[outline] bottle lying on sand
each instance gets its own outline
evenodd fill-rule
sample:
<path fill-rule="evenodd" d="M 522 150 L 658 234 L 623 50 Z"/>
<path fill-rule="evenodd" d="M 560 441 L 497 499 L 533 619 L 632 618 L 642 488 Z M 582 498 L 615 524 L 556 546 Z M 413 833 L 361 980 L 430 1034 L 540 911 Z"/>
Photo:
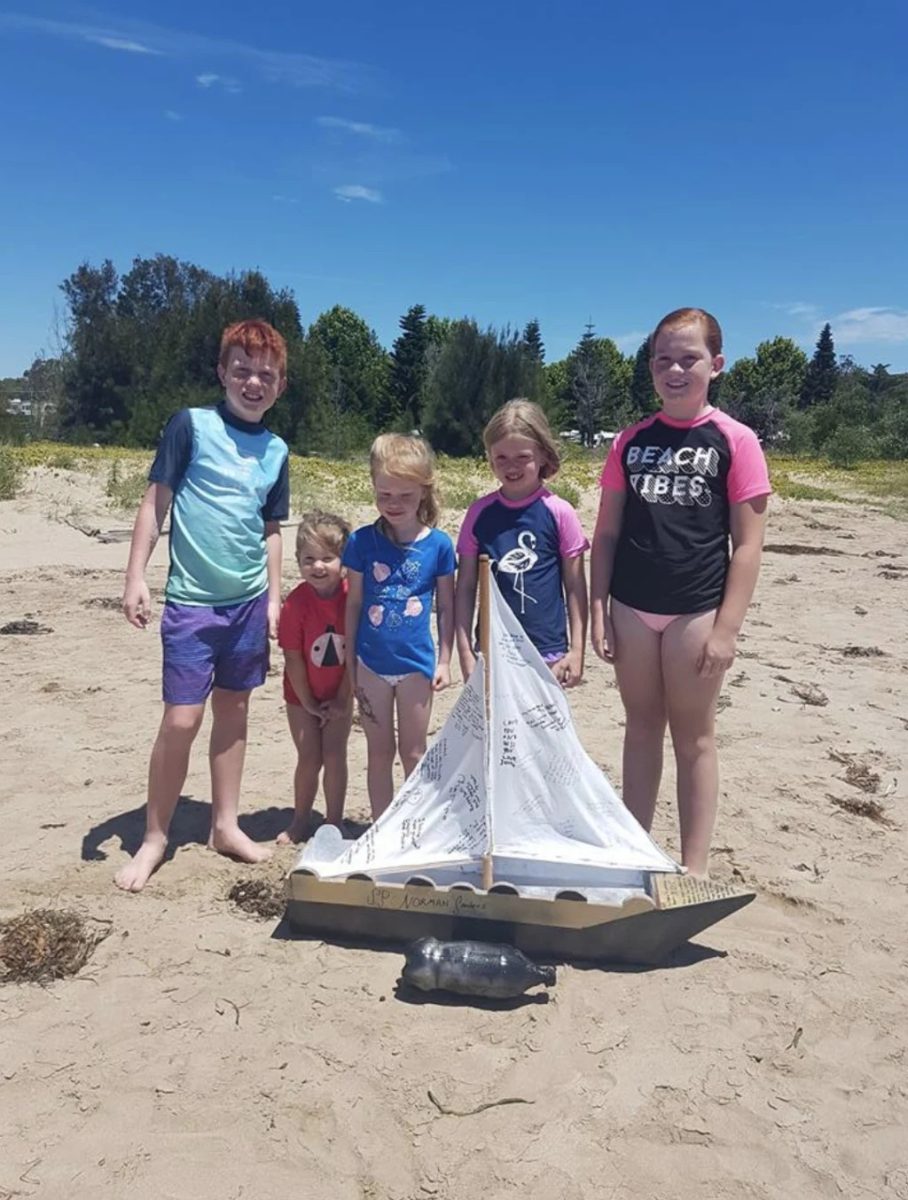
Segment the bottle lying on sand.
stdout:
<path fill-rule="evenodd" d="M 537 984 L 552 986 L 556 980 L 555 967 L 536 965 L 515 947 L 472 941 L 442 942 L 431 936 L 414 941 L 407 949 L 402 981 L 424 991 L 442 990 L 460 994 L 500 999 L 516 997 Z"/>

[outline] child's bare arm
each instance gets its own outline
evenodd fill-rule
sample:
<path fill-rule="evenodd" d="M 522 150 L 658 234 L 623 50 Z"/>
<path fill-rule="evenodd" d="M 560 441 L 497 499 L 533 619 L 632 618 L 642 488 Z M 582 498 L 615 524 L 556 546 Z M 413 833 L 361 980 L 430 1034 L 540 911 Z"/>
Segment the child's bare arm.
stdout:
<path fill-rule="evenodd" d="M 281 602 L 282 541 L 280 521 L 270 521 L 265 523 L 265 533 L 268 593 L 268 626 L 269 638 L 274 641 L 277 637 Z"/>
<path fill-rule="evenodd" d="M 347 580 L 348 588 L 345 615 L 346 645 L 346 666 L 351 688 L 355 694 L 356 684 L 356 643 L 363 598 L 363 574 L 347 567 Z"/>
<path fill-rule="evenodd" d="M 454 602 L 455 584 L 453 575 L 440 576 L 436 582 L 436 611 L 439 645 L 438 663 L 434 683 L 435 690 L 441 690 L 450 684 L 450 664 L 453 650 L 454 636 Z"/>
<path fill-rule="evenodd" d="M 472 629 L 478 579 L 478 557 L 461 554 L 459 558 L 454 599 L 454 627 L 461 670 L 464 681 L 469 678 L 475 666 L 476 658 L 473 652 Z"/>
<path fill-rule="evenodd" d="M 149 485 L 140 504 L 134 524 L 127 567 L 122 605 L 124 614 L 128 622 L 139 628 L 146 627 L 150 614 L 150 595 L 145 579 L 145 569 L 157 542 L 173 496 L 172 489 L 164 483 L 154 482 Z"/>
<path fill-rule="evenodd" d="M 701 674 L 710 675 L 725 671 L 734 659 L 736 638 L 742 626 L 755 589 L 761 563 L 763 539 L 769 498 L 763 495 L 744 502 L 730 505 L 730 521 L 733 550 L 728 572 L 724 595 L 713 629 L 704 646 L 698 667 Z"/>
<path fill-rule="evenodd" d="M 588 615 L 588 600 L 583 553 L 572 557 L 562 557 L 562 573 L 567 605 L 569 629 L 569 649 L 567 654 L 553 666 L 553 672 L 558 680 L 566 687 L 576 686 L 582 678 L 584 663 L 584 654 Z"/>
<path fill-rule="evenodd" d="M 611 661 L 614 653 L 614 644 L 608 610 L 608 603 L 615 552 L 622 524 L 625 504 L 625 493 L 603 488 L 592 544 L 590 579 L 591 640 L 595 653 L 604 660 Z"/>

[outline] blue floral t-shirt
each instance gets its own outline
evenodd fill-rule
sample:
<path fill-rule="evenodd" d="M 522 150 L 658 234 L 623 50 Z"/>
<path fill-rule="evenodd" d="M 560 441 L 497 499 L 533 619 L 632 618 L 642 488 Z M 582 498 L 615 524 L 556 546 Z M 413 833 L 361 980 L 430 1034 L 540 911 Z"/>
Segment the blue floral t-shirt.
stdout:
<path fill-rule="evenodd" d="M 343 554 L 343 565 L 363 576 L 363 604 L 356 636 L 356 654 L 374 673 L 392 675 L 417 672 L 431 679 L 435 671 L 436 657 L 431 628 L 431 613 L 437 578 L 455 574 L 455 558 L 452 540 L 446 533 L 435 529 L 412 543 L 397 544 L 385 536 L 373 523 L 356 530 L 349 539 Z"/>

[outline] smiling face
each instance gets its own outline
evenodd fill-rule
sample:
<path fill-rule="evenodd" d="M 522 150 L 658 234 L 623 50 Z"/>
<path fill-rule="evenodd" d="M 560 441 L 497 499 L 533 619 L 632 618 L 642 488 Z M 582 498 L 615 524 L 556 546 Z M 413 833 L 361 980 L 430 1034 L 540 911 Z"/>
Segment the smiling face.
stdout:
<path fill-rule="evenodd" d="M 298 561 L 301 577 L 307 583 L 322 597 L 332 596 L 340 585 L 342 577 L 341 557 L 333 548 L 321 541 L 303 541 L 298 550 Z"/>
<path fill-rule="evenodd" d="M 495 441 L 489 448 L 489 459 L 492 470 L 501 485 L 501 493 L 508 500 L 522 500 L 541 487 L 541 474 L 546 460 L 539 444 L 529 437 L 513 434 Z"/>
<path fill-rule="evenodd" d="M 396 538 L 401 541 L 413 540 L 423 527 L 418 514 L 425 490 L 417 481 L 406 477 L 377 472 L 373 477 L 376 505 L 381 516 L 393 532 Z"/>
<path fill-rule="evenodd" d="M 218 365 L 218 375 L 225 392 L 226 407 L 235 417 L 250 422 L 259 423 L 286 388 L 286 377 L 281 374 L 278 360 L 275 354 L 266 350 L 247 355 L 241 346 L 232 346 L 225 365 Z"/>
<path fill-rule="evenodd" d="M 707 406 L 709 383 L 720 374 L 724 366 L 724 358 L 721 354 L 713 355 L 708 348 L 703 327 L 698 321 L 676 327 L 661 329 L 655 340 L 651 360 L 652 377 L 655 389 L 667 414 L 681 420 L 692 419 Z"/>

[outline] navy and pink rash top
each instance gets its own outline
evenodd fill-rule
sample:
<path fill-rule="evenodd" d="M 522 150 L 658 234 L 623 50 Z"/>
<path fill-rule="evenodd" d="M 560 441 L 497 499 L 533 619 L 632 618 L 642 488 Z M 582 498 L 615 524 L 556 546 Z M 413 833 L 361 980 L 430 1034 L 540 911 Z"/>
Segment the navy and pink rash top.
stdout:
<path fill-rule="evenodd" d="M 549 659 L 563 656 L 568 651 L 567 618 L 562 573 L 562 558 L 573 558 L 585 552 L 589 545 L 573 506 L 541 486 L 527 498 L 510 502 L 497 491 L 475 501 L 468 509 L 457 542 L 457 554 L 473 557 L 486 553 L 490 557 L 499 589 L 540 654 Z"/>
<path fill-rule="evenodd" d="M 601 488 L 627 494 L 622 525 L 616 550 L 611 583 L 611 596 L 631 607 L 656 614 L 685 614 L 709 611 L 721 605 L 729 562 L 730 506 L 771 492 L 766 461 L 754 431 L 721 411 L 711 407 L 692 421 L 677 421 L 659 412 L 621 431 L 611 448 L 600 478 Z"/>

